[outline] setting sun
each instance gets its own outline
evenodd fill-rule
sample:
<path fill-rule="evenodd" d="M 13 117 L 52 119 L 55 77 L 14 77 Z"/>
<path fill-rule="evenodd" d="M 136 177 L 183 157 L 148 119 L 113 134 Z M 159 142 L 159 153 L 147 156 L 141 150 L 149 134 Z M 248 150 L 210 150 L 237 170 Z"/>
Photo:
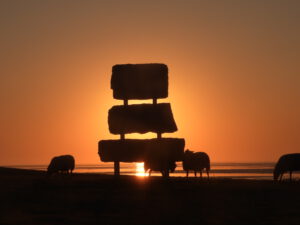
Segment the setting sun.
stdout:
<path fill-rule="evenodd" d="M 144 170 L 144 163 L 136 163 L 136 171 L 135 175 L 141 177 L 147 176 L 147 174 Z"/>

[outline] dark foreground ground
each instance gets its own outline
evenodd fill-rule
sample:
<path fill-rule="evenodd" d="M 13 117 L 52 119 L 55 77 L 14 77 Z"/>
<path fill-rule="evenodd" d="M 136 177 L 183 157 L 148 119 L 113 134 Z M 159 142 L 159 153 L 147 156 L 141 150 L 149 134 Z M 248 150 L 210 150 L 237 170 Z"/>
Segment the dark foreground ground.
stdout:
<path fill-rule="evenodd" d="M 143 178 L 123 176 L 118 179 L 107 175 L 86 174 L 58 175 L 47 179 L 43 172 L 24 170 L 0 168 L 0 224 L 18 224 L 22 225 L 31 224 L 41 225 L 46 224 L 53 225 L 68 224 L 72 225 L 81 224 L 87 225 L 94 224 L 183 224 L 300 224 L 300 181 L 294 182 L 273 183 L 273 181 L 242 180 L 220 179 L 205 180 L 180 178 L 172 178 L 166 181 L 159 177 Z"/>

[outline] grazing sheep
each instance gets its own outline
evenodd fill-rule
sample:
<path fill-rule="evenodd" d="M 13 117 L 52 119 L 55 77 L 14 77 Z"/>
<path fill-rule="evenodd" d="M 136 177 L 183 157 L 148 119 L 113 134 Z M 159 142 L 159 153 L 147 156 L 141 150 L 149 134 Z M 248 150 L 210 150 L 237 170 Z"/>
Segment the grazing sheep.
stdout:
<path fill-rule="evenodd" d="M 69 171 L 71 174 L 75 167 L 75 161 L 73 156 L 69 155 L 61 155 L 63 156 L 58 156 L 53 158 L 50 163 L 48 167 L 47 174 L 52 175 L 50 174 L 62 172 L 60 173 L 62 173 L 66 172 L 68 175 Z"/>
<path fill-rule="evenodd" d="M 292 172 L 295 171 L 300 171 L 300 153 L 296 153 L 292 154 L 287 154 L 280 157 L 276 165 L 275 166 L 273 174 L 274 176 L 274 180 L 276 180 L 279 178 L 280 182 L 282 179 L 283 175 L 285 172 L 289 172 L 290 174 L 290 180 L 292 180 Z"/>
<path fill-rule="evenodd" d="M 167 162 L 159 160 L 146 160 L 144 163 L 144 169 L 146 173 L 149 169 L 149 176 L 151 176 L 151 172 L 154 171 L 159 171 L 161 172 L 163 177 L 169 177 L 169 172 L 174 172 L 176 167 L 176 165 L 175 161 L 169 161 Z"/>
<path fill-rule="evenodd" d="M 187 171 L 186 172 L 186 175 L 188 178 L 189 170 L 193 170 L 196 178 L 197 174 L 197 171 L 201 172 L 200 173 L 201 178 L 202 176 L 202 171 L 205 167 L 207 174 L 207 175 L 209 179 L 210 161 L 209 157 L 206 153 L 202 152 L 195 152 L 188 150 L 186 150 L 184 154 L 183 163 L 183 170 Z"/>

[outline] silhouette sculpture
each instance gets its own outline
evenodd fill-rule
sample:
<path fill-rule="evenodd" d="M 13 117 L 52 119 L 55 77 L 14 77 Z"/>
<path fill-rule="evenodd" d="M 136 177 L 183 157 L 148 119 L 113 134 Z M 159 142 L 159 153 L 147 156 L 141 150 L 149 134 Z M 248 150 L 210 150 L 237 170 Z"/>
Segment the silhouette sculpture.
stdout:
<path fill-rule="evenodd" d="M 166 161 L 168 162 L 157 160 L 145 160 L 144 165 L 144 170 L 145 172 L 149 171 L 149 176 L 151 176 L 151 172 L 153 171 L 157 171 L 161 172 L 162 176 L 165 177 L 167 176 L 166 171 L 173 172 L 175 171 L 176 166 L 177 166 L 175 161 Z"/>
<path fill-rule="evenodd" d="M 53 158 L 50 163 L 47 170 L 47 174 L 50 175 L 54 173 L 59 173 L 59 172 L 68 174 L 69 172 L 72 173 L 75 167 L 75 160 L 73 156 L 71 155 L 61 155 L 63 156 L 58 156 Z"/>
<path fill-rule="evenodd" d="M 188 177 L 189 171 L 190 170 L 194 171 L 195 177 L 197 176 L 197 171 L 201 172 L 200 173 L 200 177 L 202 178 L 202 171 L 205 167 L 207 175 L 208 179 L 209 178 L 210 164 L 210 160 L 208 155 L 204 152 L 194 152 L 187 149 L 184 153 L 183 164 L 183 170 L 187 171 L 186 172 L 186 176 Z"/>
<path fill-rule="evenodd" d="M 274 180 L 278 180 L 278 177 L 281 182 L 284 173 L 287 172 L 289 172 L 290 176 L 290 182 L 292 179 L 292 172 L 295 171 L 300 171 L 300 153 L 293 153 L 295 154 L 290 154 L 282 155 L 275 166 L 273 174 Z"/>
<path fill-rule="evenodd" d="M 168 67 L 164 64 L 153 63 L 155 64 L 128 64 L 116 65 L 112 67 L 111 87 L 113 91 L 113 98 L 123 100 L 123 105 L 113 106 L 108 113 L 108 123 L 110 133 L 120 135 L 120 140 L 101 140 L 98 144 L 98 151 L 101 161 L 106 162 L 114 162 L 114 171 L 115 175 L 120 175 L 120 162 L 145 162 L 151 160 L 151 165 L 168 165 L 173 164 L 177 161 L 182 161 L 185 143 L 184 139 L 176 138 L 162 138 L 162 134 L 167 132 L 171 133 L 177 131 L 177 127 L 172 112 L 170 104 L 166 103 L 157 103 L 157 99 L 168 97 Z M 144 134 L 148 132 L 153 132 L 157 134 L 157 138 L 151 139 L 125 139 L 125 134 L 136 133 Z M 129 105 L 128 100 L 138 100 L 153 99 L 152 104 L 137 104 Z M 163 177 L 168 177 L 170 169 L 166 166 L 154 166 L 156 170 L 162 171 Z"/>

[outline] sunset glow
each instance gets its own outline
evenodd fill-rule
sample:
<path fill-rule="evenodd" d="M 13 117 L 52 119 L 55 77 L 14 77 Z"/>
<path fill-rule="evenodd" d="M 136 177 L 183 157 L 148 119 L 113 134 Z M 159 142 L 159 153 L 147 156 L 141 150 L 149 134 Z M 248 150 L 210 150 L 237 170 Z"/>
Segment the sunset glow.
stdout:
<path fill-rule="evenodd" d="M 235 1 L 235 3 L 206 1 L 89 1 L 85 4 L 82 0 L 73 5 L 68 1 L 43 1 L 17 4 L 13 1 L 2 1 L 0 9 L 2 17 L 1 22 L 0 51 L 0 99 L 2 106 L 0 113 L 1 131 L 1 149 L 0 165 L 29 164 L 47 164 L 54 155 L 73 154 L 77 163 L 101 163 L 97 153 L 97 140 L 118 139 L 119 135 L 110 135 L 108 127 L 108 110 L 115 105 L 123 105 L 122 101 L 113 99 L 113 93 L 110 84 L 112 68 L 115 64 L 138 63 L 165 63 L 168 67 L 168 97 L 157 101 L 170 103 L 178 131 L 174 133 L 165 133 L 162 137 L 179 137 L 185 139 L 185 147 L 195 151 L 205 151 L 210 155 L 213 162 L 257 162 L 276 161 L 280 155 L 300 150 L 299 126 L 300 122 L 299 87 L 300 83 L 299 56 L 300 49 L 299 16 L 299 1 L 289 1 L 284 7 L 278 1 Z M 142 134 L 127 134 L 125 138 L 156 138 L 155 133 Z M 152 102 L 130 100 L 129 104 Z"/>

